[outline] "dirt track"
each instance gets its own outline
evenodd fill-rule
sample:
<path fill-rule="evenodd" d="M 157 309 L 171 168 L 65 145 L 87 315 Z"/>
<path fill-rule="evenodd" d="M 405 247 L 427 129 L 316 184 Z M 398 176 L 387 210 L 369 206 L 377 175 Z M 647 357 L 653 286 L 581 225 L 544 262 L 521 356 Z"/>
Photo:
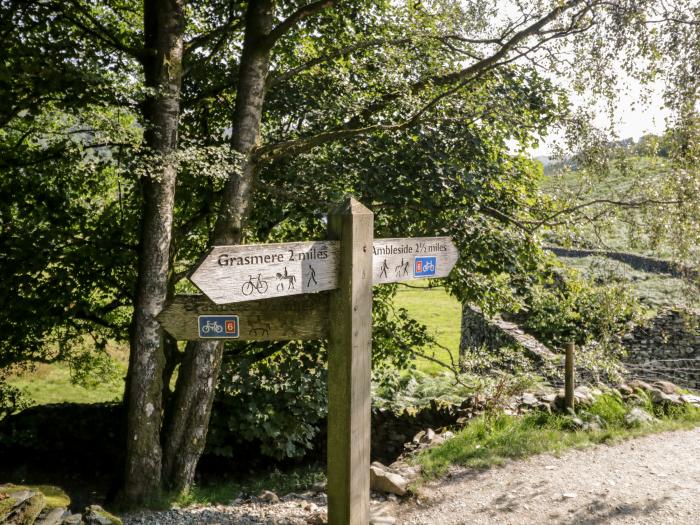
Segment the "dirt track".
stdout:
<path fill-rule="evenodd" d="M 421 491 L 418 501 L 395 504 L 388 511 L 403 524 L 514 524 L 601 524 L 700 524 L 700 427 L 693 430 L 652 435 L 611 446 L 604 445 L 580 451 L 570 451 L 558 458 L 546 455 L 509 463 L 503 467 L 484 471 L 453 469 L 448 478 L 427 484 Z"/>
<path fill-rule="evenodd" d="M 580 451 L 570 451 L 558 458 L 548 455 L 537 456 L 488 470 L 453 469 L 447 478 L 427 484 L 422 488 L 418 497 L 397 503 L 373 500 L 372 506 L 376 516 L 373 525 L 407 524 L 443 525 L 472 524 L 488 525 L 503 524 L 570 525 L 647 524 L 700 525 L 700 427 L 693 430 L 653 435 L 610 446 L 602 445 Z M 126 517 L 125 525 L 300 525 L 323 523 L 326 509 L 325 494 L 316 492 L 305 495 L 286 495 L 279 503 L 267 503 L 258 499 L 237 504 L 154 512 L 144 512 Z"/>

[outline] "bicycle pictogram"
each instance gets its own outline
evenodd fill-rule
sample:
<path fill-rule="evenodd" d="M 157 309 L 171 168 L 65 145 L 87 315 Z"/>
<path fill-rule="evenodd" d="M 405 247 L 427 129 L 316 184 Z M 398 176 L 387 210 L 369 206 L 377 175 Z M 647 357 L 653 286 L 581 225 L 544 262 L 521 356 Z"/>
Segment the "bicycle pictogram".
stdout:
<path fill-rule="evenodd" d="M 436 273 L 437 261 L 436 257 L 432 256 L 427 256 L 425 257 L 416 257 L 414 265 L 414 276 L 419 277 L 424 277 L 435 276 Z"/>
<path fill-rule="evenodd" d="M 198 318 L 198 333 L 200 338 L 224 339 L 225 338 L 239 338 L 239 331 L 238 316 L 232 315 L 200 315 Z"/>
<path fill-rule="evenodd" d="M 261 295 L 267 292 L 268 288 L 268 284 L 265 280 L 261 278 L 260 272 L 254 280 L 252 275 L 249 276 L 249 280 L 244 283 L 241 290 L 244 296 L 248 296 L 256 292 Z"/>
<path fill-rule="evenodd" d="M 218 334 L 224 332 L 224 327 L 216 321 L 210 321 L 212 320 L 206 322 L 206 324 L 202 325 L 200 329 L 202 333 L 207 334 L 211 332 Z"/>

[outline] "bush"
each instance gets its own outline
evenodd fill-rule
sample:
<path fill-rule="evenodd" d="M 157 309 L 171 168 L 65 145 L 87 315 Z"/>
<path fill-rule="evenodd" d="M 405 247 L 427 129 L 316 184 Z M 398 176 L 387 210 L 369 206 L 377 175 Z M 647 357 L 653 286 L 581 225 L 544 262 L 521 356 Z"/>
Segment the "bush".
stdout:
<path fill-rule="evenodd" d="M 325 417 L 327 404 L 325 354 L 317 345 L 294 342 L 286 345 L 284 349 L 263 360 L 252 357 L 227 358 L 224 362 L 217 392 L 217 401 L 212 415 L 207 443 L 207 453 L 233 458 L 237 444 L 259 442 L 261 454 L 277 459 L 302 457 L 313 447 L 320 421 Z"/>
<path fill-rule="evenodd" d="M 527 310 L 523 326 L 550 347 L 561 348 L 565 342 L 572 341 L 581 346 L 594 342 L 606 346 L 612 346 L 627 330 L 630 322 L 637 320 L 639 315 L 639 306 L 627 288 L 619 283 L 596 284 L 583 278 L 576 270 L 566 269 L 557 274 L 552 274 L 542 281 L 534 284 L 526 290 L 525 299 Z"/>
<path fill-rule="evenodd" d="M 372 400 L 374 408 L 389 409 L 397 413 L 405 409 L 419 409 L 430 406 L 437 402 L 446 405 L 459 405 L 468 397 L 478 394 L 486 401 L 486 406 L 509 400 L 511 396 L 518 394 L 537 386 L 537 377 L 528 373 L 520 373 L 514 374 L 501 372 L 488 375 L 477 373 L 463 373 L 456 377 L 453 373 L 447 371 L 433 376 L 414 370 L 403 375 L 397 385 L 388 385 L 376 382 L 373 385 Z"/>
<path fill-rule="evenodd" d="M 28 407 L 30 404 L 29 400 L 23 391 L 6 383 L 1 373 L 0 374 L 0 420 L 6 416 L 22 410 Z"/>
<path fill-rule="evenodd" d="M 322 342 L 254 343 L 237 346 L 233 352 L 226 352 L 209 431 L 206 452 L 217 455 L 232 456 L 240 444 L 259 444 L 261 454 L 280 460 L 286 458 L 300 458 L 313 448 L 327 409 L 327 368 L 326 349 Z M 373 291 L 373 307 L 372 358 L 375 380 L 389 388 L 400 381 L 401 371 L 413 367 L 413 351 L 433 342 L 425 326 L 410 318 L 405 309 L 395 308 L 392 300 L 396 286 L 384 286 Z"/>

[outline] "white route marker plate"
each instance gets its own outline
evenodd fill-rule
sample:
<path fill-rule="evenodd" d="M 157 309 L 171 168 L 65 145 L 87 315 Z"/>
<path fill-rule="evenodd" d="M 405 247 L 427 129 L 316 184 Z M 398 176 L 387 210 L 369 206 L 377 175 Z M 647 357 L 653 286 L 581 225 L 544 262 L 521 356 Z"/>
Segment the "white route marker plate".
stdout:
<path fill-rule="evenodd" d="M 208 297 L 216 304 L 223 304 L 308 293 L 313 293 L 337 288 L 337 273 L 338 243 L 334 241 L 312 241 L 288 243 L 256 245 L 215 246 L 190 276 L 190 280 Z"/>
<path fill-rule="evenodd" d="M 375 239 L 373 245 L 373 284 L 380 284 L 424 278 L 439 278 L 448 276 L 458 258 L 458 251 L 452 242 L 450 237 L 423 237 L 413 238 Z"/>

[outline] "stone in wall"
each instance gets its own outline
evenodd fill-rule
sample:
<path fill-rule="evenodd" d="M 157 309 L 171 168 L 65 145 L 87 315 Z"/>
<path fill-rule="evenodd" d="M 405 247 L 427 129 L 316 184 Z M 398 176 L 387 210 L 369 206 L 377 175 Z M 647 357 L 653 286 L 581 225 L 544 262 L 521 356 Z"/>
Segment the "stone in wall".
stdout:
<path fill-rule="evenodd" d="M 650 380 L 661 379 L 672 381 L 687 388 L 700 389 L 700 312 L 668 308 L 661 311 L 658 315 L 642 325 L 638 326 L 623 337 L 622 343 L 627 353 L 626 366 L 632 376 Z"/>

